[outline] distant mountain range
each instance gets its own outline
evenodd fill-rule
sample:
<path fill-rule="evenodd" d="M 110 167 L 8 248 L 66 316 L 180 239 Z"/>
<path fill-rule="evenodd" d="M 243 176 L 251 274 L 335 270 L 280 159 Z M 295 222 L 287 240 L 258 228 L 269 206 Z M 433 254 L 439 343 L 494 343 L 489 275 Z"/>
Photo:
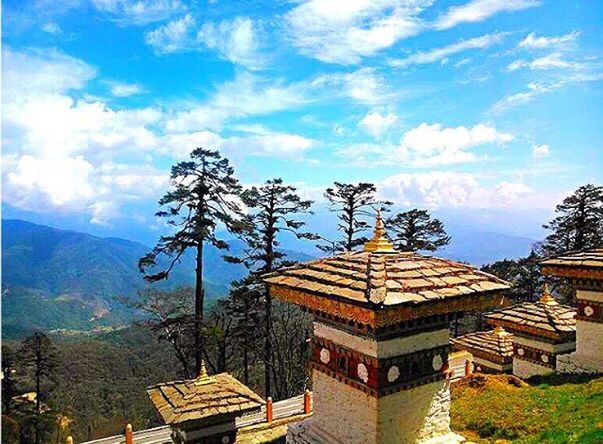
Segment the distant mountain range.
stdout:
<path fill-rule="evenodd" d="M 119 238 L 104 238 L 80 232 L 59 229 L 18 220 L 2 220 L 2 329 L 4 335 L 20 335 L 36 329 L 65 329 L 90 330 L 96 327 L 129 323 L 134 314 L 117 300 L 119 296 L 133 295 L 146 285 L 137 267 L 138 259 L 151 249 L 147 245 Z M 474 225 L 462 224 L 455 220 L 445 225 L 452 238 L 451 244 L 435 253 L 439 256 L 478 265 L 506 258 L 516 258 L 528 254 L 535 240 L 529 238 L 479 230 Z M 231 282 L 244 276 L 246 272 L 243 266 L 227 263 L 222 258 L 224 252 L 208 246 L 205 257 L 205 280 L 208 305 L 227 294 Z M 194 284 L 194 259 L 192 250 L 173 271 L 168 281 L 159 284 L 162 289 Z M 293 237 L 283 236 L 282 245 L 291 260 L 308 261 L 319 254 L 310 242 L 301 243 Z M 328 226 L 326 216 L 320 216 L 307 226 L 310 231 L 322 232 Z M 244 247 L 241 241 L 232 240 L 228 254 L 241 255 Z M 320 221 L 326 222 L 321 226 L 316 225 Z"/>
<path fill-rule="evenodd" d="M 15 335 L 35 329 L 72 329 L 89 330 L 95 327 L 127 323 L 134 314 L 119 302 L 118 296 L 133 295 L 146 285 L 137 267 L 138 259 L 151 249 L 139 243 L 117 238 L 102 238 L 79 232 L 63 230 L 18 220 L 2 220 L 2 328 L 4 334 Z M 208 302 L 227 295 L 230 282 L 246 275 L 243 265 L 225 263 L 222 258 L 224 252 L 208 246 L 205 257 L 205 276 L 206 294 Z M 165 287 L 174 287 L 194 284 L 194 271 L 193 254 L 184 256 L 182 263 L 175 268 L 168 281 L 159 285 Z M 229 254 L 242 255 L 243 244 L 236 240 L 231 243 Z M 311 256 L 296 252 L 286 252 L 294 260 L 309 260 Z"/>

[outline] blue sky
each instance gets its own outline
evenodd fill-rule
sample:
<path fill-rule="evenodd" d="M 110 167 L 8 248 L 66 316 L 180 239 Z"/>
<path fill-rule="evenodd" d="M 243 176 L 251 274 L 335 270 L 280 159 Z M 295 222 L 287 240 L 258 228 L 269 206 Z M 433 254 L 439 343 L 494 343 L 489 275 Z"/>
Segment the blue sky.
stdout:
<path fill-rule="evenodd" d="M 277 176 L 297 185 L 304 195 L 320 201 L 323 189 L 336 181 L 373 181 L 382 195 L 402 207 L 424 207 L 439 211 L 506 211 L 513 214 L 551 208 L 572 190 L 587 182 L 601 183 L 603 162 L 601 122 L 603 118 L 603 3 L 594 1 L 532 0 L 351 0 L 344 2 L 309 1 L 59 0 L 3 1 L 2 132 L 2 198 L 4 217 L 21 217 L 58 224 L 76 221 L 111 232 L 159 229 L 153 217 L 156 201 L 166 189 L 169 167 L 197 146 L 218 149 L 233 161 L 242 183 L 252 184 Z"/>

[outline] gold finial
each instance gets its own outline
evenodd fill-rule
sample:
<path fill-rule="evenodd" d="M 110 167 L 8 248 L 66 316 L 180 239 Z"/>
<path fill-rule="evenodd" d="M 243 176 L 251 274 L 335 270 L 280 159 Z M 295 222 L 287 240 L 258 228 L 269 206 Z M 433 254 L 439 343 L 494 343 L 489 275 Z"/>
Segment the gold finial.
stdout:
<path fill-rule="evenodd" d="M 394 252 L 394 247 L 391 243 L 386 237 L 386 233 L 384 224 L 381 215 L 380 211 L 377 211 L 374 233 L 373 238 L 365 244 L 364 251 L 369 252 Z"/>
<path fill-rule="evenodd" d="M 540 302 L 547 305 L 555 305 L 558 303 L 550 293 L 548 284 L 549 283 L 545 282 L 543 288 L 543 292 L 542 296 L 539 301 Z"/>
<path fill-rule="evenodd" d="M 73 444 L 74 442 L 72 436 L 68 436 L 66 440 L 66 444 Z"/>
<path fill-rule="evenodd" d="M 202 385 L 207 384 L 213 382 L 213 378 L 208 374 L 204 360 L 202 360 L 199 374 L 195 381 L 195 385 Z"/>
<path fill-rule="evenodd" d="M 495 335 L 499 337 L 507 336 L 511 333 L 509 333 L 501 326 L 496 326 L 492 332 Z"/>

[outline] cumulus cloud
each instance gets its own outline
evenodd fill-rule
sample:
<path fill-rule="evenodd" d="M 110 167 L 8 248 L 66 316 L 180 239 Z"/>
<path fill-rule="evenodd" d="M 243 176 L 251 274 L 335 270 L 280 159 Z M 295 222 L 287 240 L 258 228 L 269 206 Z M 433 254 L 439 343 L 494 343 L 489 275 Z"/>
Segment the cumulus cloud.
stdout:
<path fill-rule="evenodd" d="M 434 27 L 441 30 L 450 28 L 462 23 L 479 22 L 499 13 L 516 11 L 537 6 L 542 3 L 538 0 L 472 0 L 465 4 L 451 7 L 435 21 Z"/>
<path fill-rule="evenodd" d="M 299 4 L 285 15 L 285 28 L 293 44 L 302 54 L 328 63 L 349 64 L 359 63 L 363 58 L 374 55 L 381 50 L 391 46 L 401 39 L 417 34 L 424 28 L 418 15 L 427 7 L 431 5 L 432 0 L 409 0 L 402 2 L 391 0 L 363 0 L 347 3 L 344 8 L 340 3 L 324 0 L 311 0 Z"/>
<path fill-rule="evenodd" d="M 471 127 L 460 126 L 453 128 L 447 128 L 438 123 L 432 124 L 423 123 L 418 126 L 407 131 L 402 135 L 399 145 L 356 144 L 340 150 L 336 153 L 348 162 L 370 165 L 395 164 L 403 164 L 416 167 L 424 167 L 472 162 L 477 161 L 480 157 L 473 149 L 480 146 L 489 145 L 502 145 L 514 139 L 511 134 L 498 131 L 495 127 L 485 124 L 478 124 Z"/>
<path fill-rule="evenodd" d="M 548 83 L 550 84 L 532 82 L 527 85 L 527 90 L 505 96 L 495 103 L 491 108 L 491 112 L 500 112 L 505 111 L 516 106 L 531 102 L 534 99 L 539 96 L 553 91 L 561 87 L 565 84 L 565 81 L 558 81 L 560 82 Z"/>
<path fill-rule="evenodd" d="M 532 154 L 535 159 L 539 159 L 547 157 L 550 155 L 550 150 L 548 145 L 544 144 L 540 145 L 533 145 L 532 150 Z"/>
<path fill-rule="evenodd" d="M 5 202 L 19 208 L 37 211 L 72 211 L 88 213 L 93 223 L 106 223 L 119 215 L 121 206 L 127 201 L 148 198 L 156 199 L 166 183 L 168 171 L 153 165 L 159 155 L 179 159 L 186 158 L 192 149 L 199 146 L 220 150 L 231 157 L 264 156 L 293 160 L 301 159 L 317 142 L 301 135 L 275 131 L 262 127 L 239 128 L 241 135 L 224 137 L 200 124 L 198 116 L 211 113 L 221 123 L 226 119 L 233 119 L 271 112 L 304 103 L 306 99 L 298 85 L 283 85 L 247 75 L 221 85 L 205 103 L 188 110 L 153 108 L 116 109 L 99 99 L 84 94 L 88 83 L 96 77 L 96 70 L 82 61 L 57 52 L 16 52 L 6 48 L 3 81 L 3 161 L 2 178 Z M 115 95 L 132 93 L 132 87 L 112 82 Z"/>
<path fill-rule="evenodd" d="M 440 172 L 416 173 L 404 173 L 388 177 L 377 183 L 380 197 L 406 207 L 414 206 L 431 208 L 450 207 L 475 207 L 479 208 L 494 207 L 507 207 L 516 205 L 519 201 L 532 194 L 532 190 L 521 182 L 504 182 L 486 185 L 480 177 L 474 174 L 444 171 Z"/>
<path fill-rule="evenodd" d="M 328 88 L 326 92 L 330 95 L 340 95 L 365 104 L 375 104 L 387 102 L 393 98 L 393 94 L 388 90 L 386 79 L 374 68 L 367 67 L 346 73 L 340 73 L 324 74 L 311 81 L 309 87 L 314 90 L 318 88 Z"/>
<path fill-rule="evenodd" d="M 519 43 L 519 47 L 525 48 L 536 49 L 542 49 L 552 47 L 558 48 L 560 46 L 573 42 L 577 39 L 580 34 L 579 32 L 573 32 L 560 36 L 538 36 L 533 32 L 527 36 Z"/>
<path fill-rule="evenodd" d="M 179 0 L 92 0 L 93 6 L 98 10 L 106 14 L 118 23 L 138 25 L 143 25 L 155 22 L 167 20 L 177 14 L 182 12 L 187 9 L 184 4 Z"/>
<path fill-rule="evenodd" d="M 410 65 L 427 64 L 433 63 L 441 61 L 454 54 L 466 51 L 472 49 L 482 49 L 501 42 L 507 34 L 503 33 L 492 33 L 470 39 L 460 41 L 456 43 L 439 48 L 433 49 L 428 51 L 418 52 L 402 59 L 394 59 L 389 61 L 390 65 L 396 67 L 405 67 Z"/>
<path fill-rule="evenodd" d="M 374 111 L 368 113 L 358 122 L 358 126 L 368 133 L 376 137 L 380 136 L 398 122 L 398 118 L 395 114 L 391 113 L 384 115 Z"/>

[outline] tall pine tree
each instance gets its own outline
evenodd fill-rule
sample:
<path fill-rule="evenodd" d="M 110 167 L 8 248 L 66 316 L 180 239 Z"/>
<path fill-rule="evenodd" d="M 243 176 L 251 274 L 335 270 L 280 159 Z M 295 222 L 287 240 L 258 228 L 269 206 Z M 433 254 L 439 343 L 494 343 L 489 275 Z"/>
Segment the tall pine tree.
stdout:
<path fill-rule="evenodd" d="M 244 233 L 243 237 L 247 245 L 243 258 L 237 259 L 246 265 L 252 272 L 252 277 L 271 272 L 284 264 L 285 253 L 279 250 L 280 238 L 283 233 L 288 233 L 300 239 L 316 239 L 315 235 L 301 230 L 305 223 L 297 218 L 300 214 L 309 213 L 312 201 L 303 199 L 299 196 L 295 187 L 283 183 L 282 179 L 277 178 L 266 181 L 263 185 L 251 187 L 242 193 L 242 200 L 249 210 L 247 218 L 247 225 L 253 227 L 251 231 Z M 272 396 L 272 382 L 271 375 L 273 371 L 272 326 L 272 302 L 270 294 L 262 284 L 259 289 L 264 298 L 265 343 L 264 350 L 265 373 L 264 377 L 266 396 Z M 260 285 L 256 280 L 255 285 Z"/>
<path fill-rule="evenodd" d="M 546 254 L 552 255 L 574 250 L 581 250 L 596 247 L 603 245 L 603 187 L 588 184 L 578 188 L 572 195 L 565 198 L 556 208 L 557 217 L 543 227 L 551 232 L 543 242 L 543 249 Z"/>
<path fill-rule="evenodd" d="M 387 220 L 386 224 L 393 241 L 397 248 L 402 251 L 416 251 L 420 250 L 429 251 L 434 251 L 450 243 L 451 237 L 446 234 L 443 223 L 437 219 L 433 219 L 427 210 L 422 210 L 414 209 L 406 212 L 399 213 Z"/>
<path fill-rule="evenodd" d="M 327 245 L 318 245 L 322 250 L 331 253 L 343 251 L 352 251 L 359 246 L 363 245 L 368 239 L 360 234 L 370 228 L 368 222 L 362 217 L 373 216 L 375 209 L 385 210 L 392 202 L 379 201 L 375 196 L 377 190 L 374 184 L 368 183 L 351 184 L 335 182 L 334 187 L 326 189 L 325 196 L 329 203 L 330 211 L 338 213 L 337 217 L 339 221 L 337 227 L 344 237 L 335 241 L 328 241 Z"/>
<path fill-rule="evenodd" d="M 241 229 L 240 218 L 242 214 L 238 199 L 242 189 L 228 160 L 215 151 L 198 148 L 191 153 L 191 160 L 178 163 L 171 168 L 171 189 L 160 199 L 159 204 L 163 209 L 155 214 L 159 217 L 166 218 L 168 224 L 175 228 L 175 233 L 161 237 L 153 250 L 139 260 L 139 267 L 148 282 L 153 282 L 168 278 L 171 271 L 189 248 L 195 250 L 195 319 L 194 336 L 195 358 L 195 373 L 199 373 L 203 356 L 203 342 L 202 333 L 204 310 L 203 265 L 203 249 L 207 243 L 221 249 L 226 249 L 228 244 L 217 236 L 216 229 L 220 223 L 230 232 L 237 232 Z M 168 256 L 170 265 L 160 271 L 156 271 L 157 260 L 159 256 Z"/>
<path fill-rule="evenodd" d="M 35 411 L 35 443 L 39 444 L 43 442 L 42 417 L 42 401 L 46 394 L 43 390 L 43 383 L 50 377 L 58 365 L 57 350 L 48 337 L 42 333 L 37 332 L 23 341 L 19 350 L 19 355 L 22 365 L 33 370 L 34 377 L 36 398 Z"/>

